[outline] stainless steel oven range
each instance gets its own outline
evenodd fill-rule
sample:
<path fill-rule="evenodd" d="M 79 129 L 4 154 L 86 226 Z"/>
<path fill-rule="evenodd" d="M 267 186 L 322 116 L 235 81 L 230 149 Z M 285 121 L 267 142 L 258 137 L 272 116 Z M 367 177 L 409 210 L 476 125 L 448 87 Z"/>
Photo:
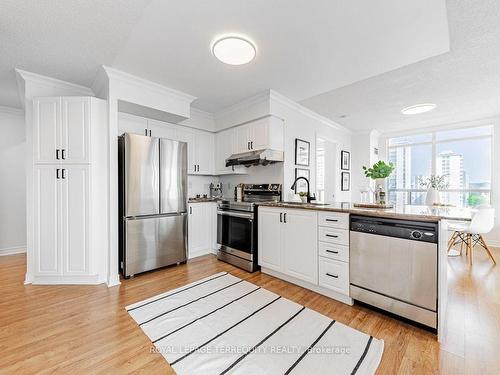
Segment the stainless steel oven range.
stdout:
<path fill-rule="evenodd" d="M 281 198 L 281 184 L 245 184 L 243 187 L 243 200 L 229 199 L 223 199 L 218 203 L 217 218 L 217 242 L 220 247 L 217 253 L 218 259 L 227 262 L 250 272 L 258 271 L 257 256 L 258 249 L 257 232 L 257 203 L 265 201 L 279 201 Z"/>

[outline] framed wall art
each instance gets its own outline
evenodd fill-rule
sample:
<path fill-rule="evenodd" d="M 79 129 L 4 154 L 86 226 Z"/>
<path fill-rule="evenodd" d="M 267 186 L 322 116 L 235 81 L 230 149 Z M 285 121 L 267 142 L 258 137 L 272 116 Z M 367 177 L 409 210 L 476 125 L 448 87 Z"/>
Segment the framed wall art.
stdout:
<path fill-rule="evenodd" d="M 296 139 L 295 142 L 295 164 L 301 166 L 309 166 L 310 162 L 310 143 L 306 141 L 300 139 Z"/>

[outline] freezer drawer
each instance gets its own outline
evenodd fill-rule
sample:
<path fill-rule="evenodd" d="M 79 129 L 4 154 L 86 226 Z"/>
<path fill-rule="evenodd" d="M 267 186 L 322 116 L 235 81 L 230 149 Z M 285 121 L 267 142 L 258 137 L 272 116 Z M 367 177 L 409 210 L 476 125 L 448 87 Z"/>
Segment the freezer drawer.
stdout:
<path fill-rule="evenodd" d="M 178 215 L 125 220 L 125 248 L 123 272 L 126 277 L 139 273 L 180 262 L 186 261 L 187 257 L 186 237 L 187 233 L 187 215 L 184 213 Z"/>

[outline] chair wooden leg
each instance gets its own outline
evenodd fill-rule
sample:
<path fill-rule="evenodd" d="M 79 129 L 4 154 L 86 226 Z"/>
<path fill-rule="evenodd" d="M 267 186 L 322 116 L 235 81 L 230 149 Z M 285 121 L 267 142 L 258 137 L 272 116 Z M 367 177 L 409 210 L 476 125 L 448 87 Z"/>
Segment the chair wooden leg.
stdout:
<path fill-rule="evenodd" d="M 456 237 L 458 236 L 458 232 L 455 231 L 451 237 L 448 243 L 448 252 L 450 251 L 452 247 L 455 243 Z"/>
<path fill-rule="evenodd" d="M 473 247 L 472 236 L 471 234 L 467 234 L 468 249 L 469 253 L 469 262 L 472 267 L 473 261 Z"/>
<path fill-rule="evenodd" d="M 462 239 L 460 246 L 460 255 L 464 254 L 463 253 L 464 241 L 462 237 L 461 236 L 461 241 Z M 466 254 L 467 256 L 467 251 Z"/>
<path fill-rule="evenodd" d="M 482 235 L 479 235 L 479 238 L 480 242 L 487 252 L 489 256 L 492 260 L 495 265 L 496 263 L 495 259 L 494 257 L 488 246 L 485 241 Z"/>

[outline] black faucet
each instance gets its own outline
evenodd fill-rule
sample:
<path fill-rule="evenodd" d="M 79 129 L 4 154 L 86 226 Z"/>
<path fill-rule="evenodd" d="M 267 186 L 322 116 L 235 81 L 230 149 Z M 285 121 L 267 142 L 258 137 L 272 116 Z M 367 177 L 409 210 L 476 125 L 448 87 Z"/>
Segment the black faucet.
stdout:
<path fill-rule="evenodd" d="M 308 179 L 302 176 L 296 178 L 291 187 L 292 190 L 295 189 L 297 181 L 301 179 L 305 180 L 307 184 L 307 202 L 309 203 L 314 200 L 316 200 L 315 196 L 311 196 L 310 193 L 310 184 Z"/>

